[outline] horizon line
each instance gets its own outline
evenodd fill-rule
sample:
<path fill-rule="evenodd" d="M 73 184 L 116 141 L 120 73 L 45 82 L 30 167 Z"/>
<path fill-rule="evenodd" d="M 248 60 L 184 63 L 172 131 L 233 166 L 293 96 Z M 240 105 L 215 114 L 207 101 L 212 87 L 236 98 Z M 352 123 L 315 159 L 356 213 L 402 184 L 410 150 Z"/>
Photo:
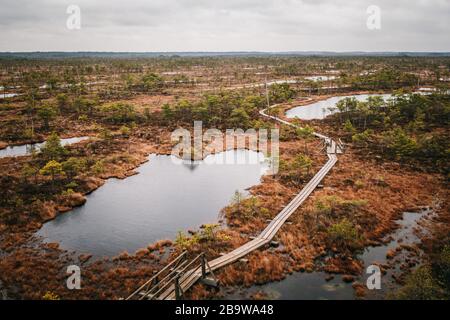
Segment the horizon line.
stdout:
<path fill-rule="evenodd" d="M 208 51 L 203 50 L 193 51 L 190 50 L 186 51 L 172 51 L 168 50 L 162 51 L 118 51 L 104 50 L 106 51 L 98 50 L 80 50 L 76 51 L 70 50 L 71 51 L 61 50 L 33 50 L 31 51 L 0 51 L 0 53 L 67 53 L 315 53 L 313 52 L 322 53 L 450 53 L 450 51 L 419 51 L 397 50 L 384 50 L 380 51 L 360 50 L 339 51 L 331 50 L 298 50 L 276 51 L 252 50 L 238 50 Z"/>

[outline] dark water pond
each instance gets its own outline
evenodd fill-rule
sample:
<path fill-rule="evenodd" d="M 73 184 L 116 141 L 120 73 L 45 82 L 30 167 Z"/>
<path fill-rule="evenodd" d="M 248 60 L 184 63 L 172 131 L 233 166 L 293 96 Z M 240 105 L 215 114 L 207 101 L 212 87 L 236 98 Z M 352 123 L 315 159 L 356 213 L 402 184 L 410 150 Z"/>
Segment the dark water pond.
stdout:
<path fill-rule="evenodd" d="M 267 172 L 269 167 L 262 153 L 245 150 L 233 150 L 209 156 L 203 161 L 175 164 L 171 156 L 159 155 L 151 155 L 148 162 L 138 168 L 139 174 L 123 180 L 109 179 L 106 184 L 87 196 L 88 200 L 85 205 L 68 212 L 45 224 L 38 233 L 48 241 L 60 243 L 63 248 L 93 254 L 97 256 L 112 256 L 124 251 L 133 252 L 155 241 L 163 239 L 175 239 L 178 231 L 186 231 L 190 229 L 196 229 L 201 225 L 207 223 L 217 223 L 219 211 L 230 202 L 236 190 L 242 191 L 259 183 L 262 175 Z M 235 164 L 220 164 L 219 160 L 223 157 L 236 159 Z M 249 162 L 250 157 L 257 161 Z"/>
<path fill-rule="evenodd" d="M 7 157 L 23 156 L 31 154 L 33 150 L 37 151 L 46 143 L 45 142 L 41 143 L 27 144 L 15 146 L 10 146 L 0 150 L 0 158 Z M 89 139 L 89 137 L 75 137 L 73 138 L 61 139 L 61 143 L 63 146 L 72 144 L 80 142 L 84 140 Z"/>

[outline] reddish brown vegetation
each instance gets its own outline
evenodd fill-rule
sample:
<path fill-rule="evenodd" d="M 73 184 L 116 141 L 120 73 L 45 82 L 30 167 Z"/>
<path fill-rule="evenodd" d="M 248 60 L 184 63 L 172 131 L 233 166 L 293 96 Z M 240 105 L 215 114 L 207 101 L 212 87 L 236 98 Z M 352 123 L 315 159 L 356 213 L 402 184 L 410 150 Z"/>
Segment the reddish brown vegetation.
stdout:
<path fill-rule="evenodd" d="M 314 262 L 315 258 L 321 258 L 325 263 L 323 270 L 332 273 L 345 273 L 350 282 L 350 275 L 360 275 L 362 270 L 361 262 L 354 258 L 353 254 L 342 251 L 338 248 L 327 248 L 326 233 L 320 230 L 312 231 L 310 222 L 306 218 L 317 210 L 316 205 L 318 200 L 332 196 L 351 201 L 365 200 L 365 205 L 356 211 L 335 213 L 339 215 L 345 214 L 350 215 L 357 224 L 357 229 L 363 237 L 364 245 L 373 245 L 397 227 L 395 221 L 401 217 L 402 212 L 416 209 L 421 206 L 428 205 L 438 198 L 442 200 L 446 200 L 444 184 L 440 175 L 419 173 L 406 169 L 395 163 L 371 161 L 355 155 L 350 149 L 340 157 L 338 164 L 324 180 L 325 187 L 316 191 L 290 219 L 292 223 L 283 226 L 276 238 L 282 246 L 274 251 L 257 251 L 248 256 L 249 264 L 238 263 L 228 266 L 218 273 L 223 285 L 230 286 L 248 285 L 278 280 L 293 271 L 311 271 L 316 269 Z M 288 200 L 286 195 L 293 195 L 297 190 L 281 185 L 275 178 L 265 178 L 262 184 L 252 189 L 253 193 L 264 199 L 264 204 L 274 215 Z M 267 257 L 268 261 L 276 261 L 277 266 L 284 266 L 280 269 L 274 266 L 274 270 L 267 273 L 270 277 L 262 276 L 258 273 L 263 264 L 252 264 L 251 261 L 261 261 L 262 257 Z M 251 227 L 237 223 L 232 220 L 231 228 L 239 230 L 243 233 L 254 232 L 268 223 L 261 221 L 253 222 Z M 206 298 L 205 288 L 199 286 L 193 289 L 192 298 L 199 297 Z M 358 296 L 363 294 L 356 284 Z"/>

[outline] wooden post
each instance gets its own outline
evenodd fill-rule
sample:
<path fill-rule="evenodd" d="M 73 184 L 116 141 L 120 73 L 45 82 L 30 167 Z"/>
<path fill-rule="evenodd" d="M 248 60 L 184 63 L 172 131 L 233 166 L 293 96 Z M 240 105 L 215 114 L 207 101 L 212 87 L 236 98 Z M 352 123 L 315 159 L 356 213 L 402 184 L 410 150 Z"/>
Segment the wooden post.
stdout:
<path fill-rule="evenodd" d="M 205 279 L 206 275 L 206 259 L 204 254 L 203 253 L 201 260 L 201 265 L 202 275 L 202 279 Z"/>
<path fill-rule="evenodd" d="M 176 300 L 181 300 L 183 294 L 179 283 L 180 273 L 177 273 L 176 278 L 175 276 L 174 282 L 175 296 Z"/>

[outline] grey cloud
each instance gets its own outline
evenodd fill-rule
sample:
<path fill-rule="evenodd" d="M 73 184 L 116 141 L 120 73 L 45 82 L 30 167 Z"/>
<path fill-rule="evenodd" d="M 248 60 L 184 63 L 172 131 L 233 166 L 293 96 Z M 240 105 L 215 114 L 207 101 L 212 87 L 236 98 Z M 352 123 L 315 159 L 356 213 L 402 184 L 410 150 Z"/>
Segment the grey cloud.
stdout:
<path fill-rule="evenodd" d="M 450 0 L 228 0 L 96 0 L 3 0 L 0 15 L 1 36 L 0 51 L 70 50 L 157 51 L 205 51 L 256 50 L 270 51 L 319 50 L 346 51 L 353 50 L 375 50 L 450 51 L 450 42 L 446 39 L 450 33 Z M 69 4 L 78 4 L 82 11 L 82 29 L 75 31 L 65 29 L 67 15 L 65 11 Z M 366 28 L 367 10 L 368 5 L 378 5 L 382 11 L 382 30 L 370 31 Z"/>

